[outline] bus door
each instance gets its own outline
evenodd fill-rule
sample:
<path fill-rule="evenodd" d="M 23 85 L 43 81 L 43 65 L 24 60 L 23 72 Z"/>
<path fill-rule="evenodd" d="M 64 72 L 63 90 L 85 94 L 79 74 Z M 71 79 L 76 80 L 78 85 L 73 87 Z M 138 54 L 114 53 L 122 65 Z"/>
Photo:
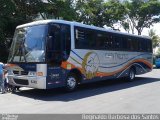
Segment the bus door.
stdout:
<path fill-rule="evenodd" d="M 47 80 L 49 84 L 48 87 L 50 88 L 54 86 L 54 87 L 58 85 L 59 88 L 59 85 L 63 85 L 64 83 L 64 79 L 66 75 L 65 73 L 66 73 L 65 69 L 61 68 L 61 64 L 68 59 L 70 51 L 70 29 L 69 25 L 68 25 L 53 23 L 54 24 L 50 24 L 48 32 L 47 47 L 46 59 L 48 64 L 47 76 Z M 55 85 L 52 85 L 53 84 Z"/>

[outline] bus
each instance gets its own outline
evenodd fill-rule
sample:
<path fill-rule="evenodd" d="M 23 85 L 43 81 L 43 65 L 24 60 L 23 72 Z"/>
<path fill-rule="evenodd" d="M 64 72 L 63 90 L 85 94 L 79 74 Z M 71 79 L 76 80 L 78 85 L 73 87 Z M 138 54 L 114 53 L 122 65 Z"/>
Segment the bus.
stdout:
<path fill-rule="evenodd" d="M 10 69 L 8 74 L 9 84 L 16 86 L 28 87 L 32 88 L 43 89 L 49 89 L 53 88 L 64 87 L 68 91 L 73 91 L 80 84 L 104 80 L 119 78 L 125 78 L 132 82 L 135 78 L 135 75 L 143 74 L 152 71 L 152 42 L 149 37 L 139 36 L 103 28 L 87 25 L 80 23 L 71 21 L 57 20 L 41 20 L 17 26 L 12 42 L 8 59 L 8 64 Z"/>

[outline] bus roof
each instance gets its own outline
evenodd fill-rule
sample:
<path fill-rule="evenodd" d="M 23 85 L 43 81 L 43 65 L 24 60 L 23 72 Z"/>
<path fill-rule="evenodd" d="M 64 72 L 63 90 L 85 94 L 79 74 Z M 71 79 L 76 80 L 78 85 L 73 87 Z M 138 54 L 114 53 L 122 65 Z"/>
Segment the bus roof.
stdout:
<path fill-rule="evenodd" d="M 150 39 L 152 39 L 148 36 L 143 36 L 137 35 L 126 33 L 125 33 L 118 31 L 113 30 L 105 28 L 97 27 L 92 25 L 88 25 L 81 23 L 73 21 L 60 20 L 50 19 L 48 20 L 41 20 L 32 22 L 17 26 L 16 29 L 24 27 L 32 26 L 37 25 L 43 24 L 54 23 L 54 22 L 57 23 L 62 23 L 71 25 L 76 26 L 87 28 L 98 30 L 103 31 L 114 33 L 124 35 L 130 36 L 143 38 Z"/>

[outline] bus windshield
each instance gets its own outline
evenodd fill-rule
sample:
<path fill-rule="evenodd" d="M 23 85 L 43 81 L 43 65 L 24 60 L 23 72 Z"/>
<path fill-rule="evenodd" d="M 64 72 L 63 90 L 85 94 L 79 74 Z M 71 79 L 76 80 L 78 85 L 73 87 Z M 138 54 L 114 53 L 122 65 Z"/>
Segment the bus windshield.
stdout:
<path fill-rule="evenodd" d="M 11 48 L 9 57 L 8 62 L 44 62 L 45 60 L 45 41 L 47 29 L 47 25 L 39 25 L 35 26 L 31 26 L 27 27 L 19 28 L 15 31 L 15 36 L 14 34 L 13 42 Z"/>

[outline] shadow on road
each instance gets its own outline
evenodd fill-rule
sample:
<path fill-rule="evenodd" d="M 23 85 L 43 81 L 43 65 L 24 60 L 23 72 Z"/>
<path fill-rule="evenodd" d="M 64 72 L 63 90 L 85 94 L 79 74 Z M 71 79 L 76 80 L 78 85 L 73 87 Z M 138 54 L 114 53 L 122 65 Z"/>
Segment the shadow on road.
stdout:
<path fill-rule="evenodd" d="M 152 68 L 155 69 L 160 69 L 160 68 L 154 67 Z"/>
<path fill-rule="evenodd" d="M 64 90 L 62 89 L 56 89 L 44 90 L 34 89 L 24 90 L 20 92 L 14 93 L 20 96 L 28 97 L 32 99 L 40 100 L 45 101 L 64 101 L 62 102 L 72 101 L 89 97 L 105 93 L 108 93 L 120 90 L 127 89 L 133 87 L 142 85 L 154 82 L 159 82 L 160 80 L 160 79 L 155 78 L 151 78 L 137 77 L 135 81 L 133 82 L 126 82 L 122 79 L 118 80 L 112 80 L 97 82 L 88 84 L 80 85 L 78 89 L 76 91 L 69 93 L 64 92 Z"/>

